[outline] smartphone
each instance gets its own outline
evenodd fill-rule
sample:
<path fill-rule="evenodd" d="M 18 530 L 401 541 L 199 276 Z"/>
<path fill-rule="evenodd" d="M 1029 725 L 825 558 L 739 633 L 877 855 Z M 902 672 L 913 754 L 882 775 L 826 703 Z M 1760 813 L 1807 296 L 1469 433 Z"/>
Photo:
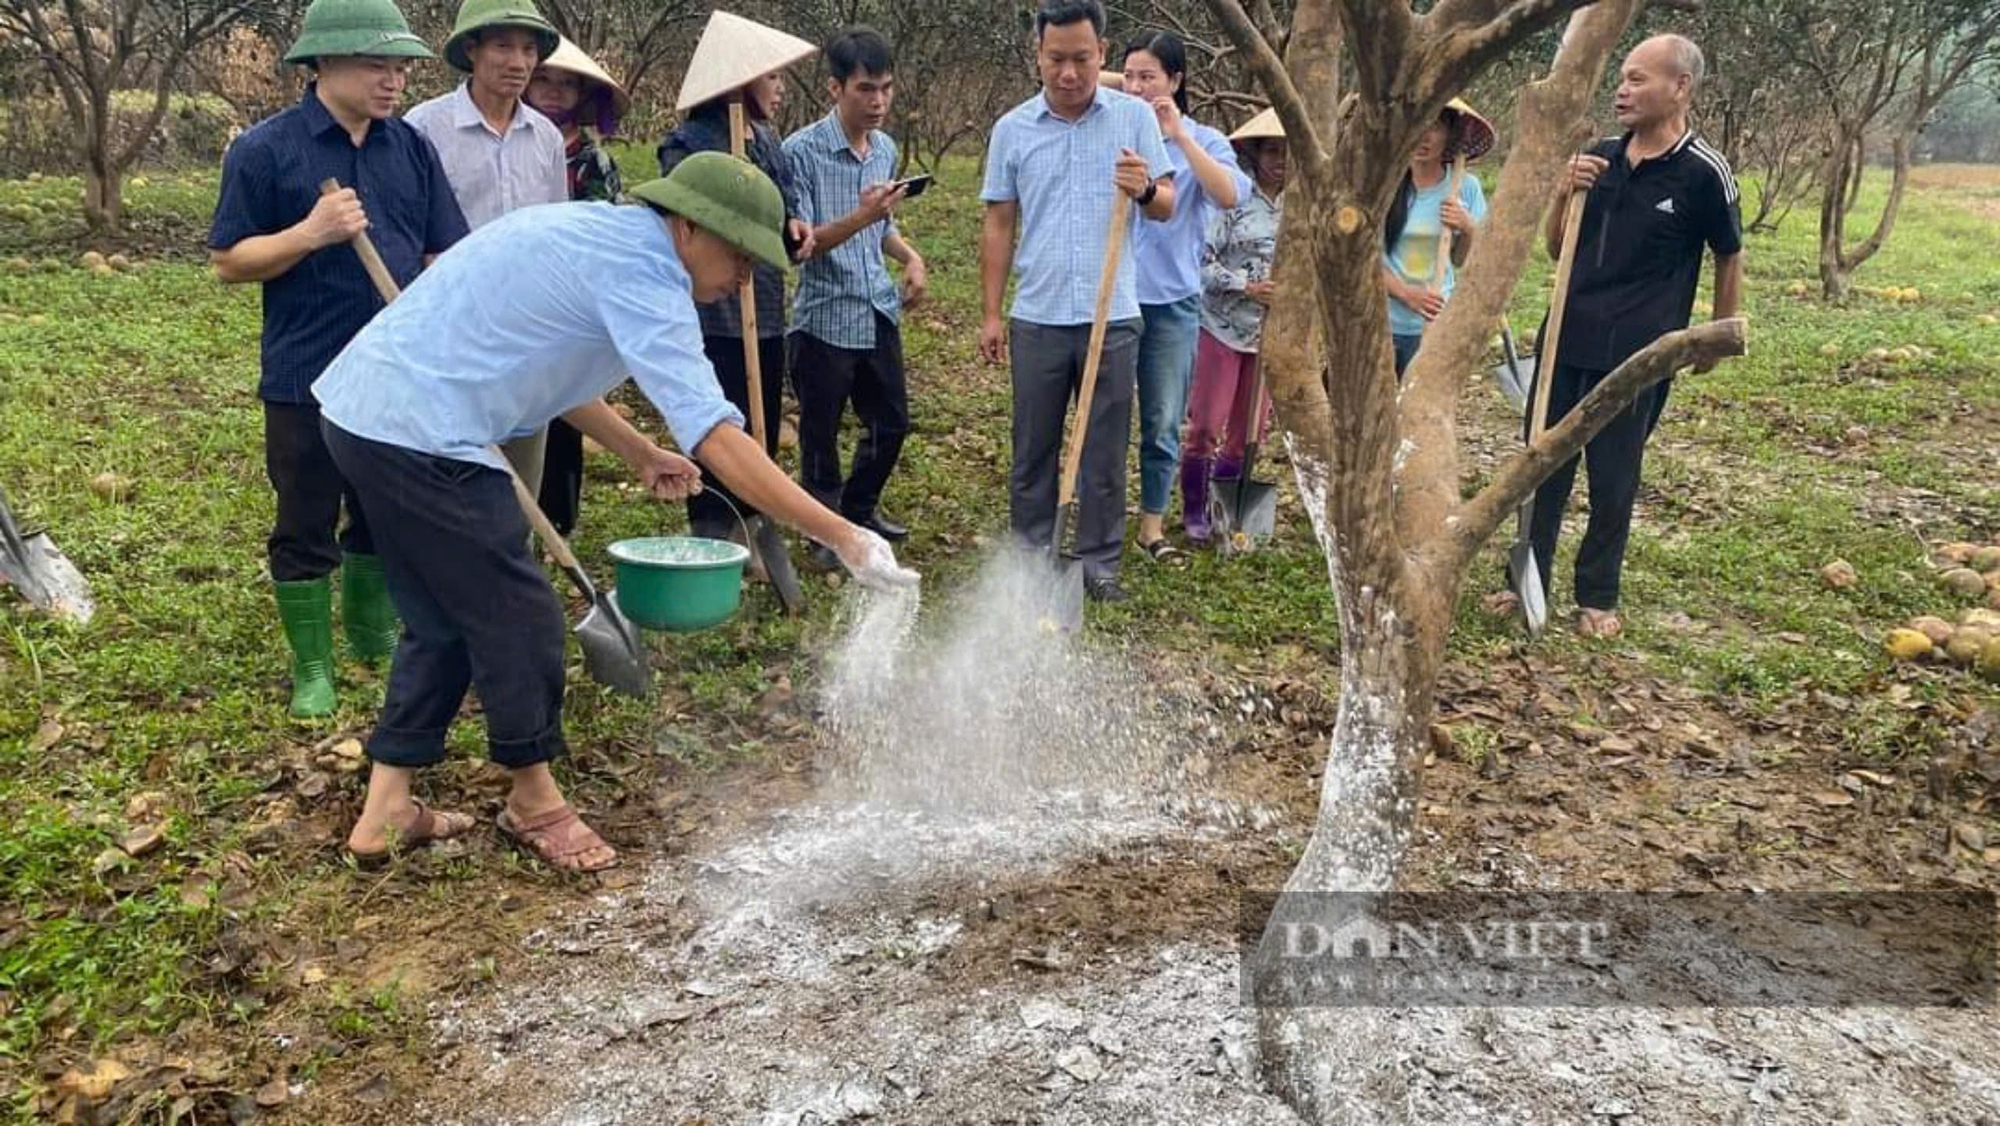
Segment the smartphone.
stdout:
<path fill-rule="evenodd" d="M 922 194 L 930 184 L 933 178 L 931 174 L 923 174 L 906 179 L 892 182 L 892 188 L 906 188 L 905 199 L 912 199 Z"/>

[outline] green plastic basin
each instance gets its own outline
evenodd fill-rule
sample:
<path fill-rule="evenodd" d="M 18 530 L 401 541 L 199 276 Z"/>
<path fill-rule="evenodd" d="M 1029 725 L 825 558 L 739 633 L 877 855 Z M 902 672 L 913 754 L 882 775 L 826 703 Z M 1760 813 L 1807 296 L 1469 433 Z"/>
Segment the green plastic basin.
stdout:
<path fill-rule="evenodd" d="M 724 541 L 696 537 L 670 536 L 631 539 L 614 542 L 608 549 L 615 565 L 617 604 L 631 621 L 640 627 L 687 633 L 711 627 L 728 620 L 739 608 L 743 570 L 750 554 L 744 546 Z"/>

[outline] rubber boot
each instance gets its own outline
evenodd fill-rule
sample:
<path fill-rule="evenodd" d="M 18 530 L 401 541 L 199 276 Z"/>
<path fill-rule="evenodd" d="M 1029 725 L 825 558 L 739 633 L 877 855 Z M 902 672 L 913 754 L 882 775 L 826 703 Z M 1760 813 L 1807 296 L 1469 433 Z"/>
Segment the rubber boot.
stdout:
<path fill-rule="evenodd" d="M 342 571 L 342 618 L 348 649 L 356 659 L 374 664 L 392 657 L 400 637 L 400 624 L 388 594 L 382 562 L 378 556 L 350 553 L 345 555 Z"/>
<path fill-rule="evenodd" d="M 276 597 L 285 634 L 292 651 L 294 687 L 289 711 L 295 718 L 320 718 L 332 714 L 337 703 L 333 678 L 334 652 L 330 579 L 321 578 L 313 580 L 275 583 Z"/>
<path fill-rule="evenodd" d="M 1210 538 L 1212 530 L 1208 506 L 1211 461 L 1204 457 L 1185 457 L 1180 466 L 1180 481 L 1183 503 L 1183 527 L 1188 540 L 1197 543 L 1204 543 Z"/>

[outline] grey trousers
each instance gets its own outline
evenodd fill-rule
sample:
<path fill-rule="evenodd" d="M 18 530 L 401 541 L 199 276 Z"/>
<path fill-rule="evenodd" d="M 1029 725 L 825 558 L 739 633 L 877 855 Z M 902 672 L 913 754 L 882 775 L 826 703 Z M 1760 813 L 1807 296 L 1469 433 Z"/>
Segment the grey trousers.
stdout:
<path fill-rule="evenodd" d="M 543 475 L 548 432 L 547 428 L 543 427 L 530 436 L 515 439 L 502 443 L 501 450 L 531 494 L 539 494 Z"/>
<path fill-rule="evenodd" d="M 1047 550 L 1054 538 L 1065 418 L 1081 383 L 1091 326 L 1047 326 L 1016 320 L 1009 325 L 1013 399 L 1013 459 L 1010 480 L 1010 520 L 1013 533 L 1025 546 Z M 1108 324 L 1076 489 L 1078 515 L 1075 547 L 1087 579 L 1111 578 L 1118 573 L 1125 523 L 1127 463 L 1141 321 L 1135 319 Z"/>

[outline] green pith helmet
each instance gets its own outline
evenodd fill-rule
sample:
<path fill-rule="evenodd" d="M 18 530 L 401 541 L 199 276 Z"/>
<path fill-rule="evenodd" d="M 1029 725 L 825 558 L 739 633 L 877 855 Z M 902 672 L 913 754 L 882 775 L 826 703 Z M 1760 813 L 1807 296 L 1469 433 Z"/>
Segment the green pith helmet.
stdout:
<path fill-rule="evenodd" d="M 459 71 L 470 73 L 473 68 L 466 50 L 466 40 L 475 33 L 489 28 L 518 28 L 533 32 L 537 38 L 539 59 L 547 59 L 558 45 L 558 32 L 539 12 L 531 0 L 465 0 L 459 10 L 452 33 L 445 45 L 443 55 L 448 64 Z"/>
<path fill-rule="evenodd" d="M 435 57 L 419 37 L 412 33 L 403 15 L 390 0 L 314 0 L 304 13 L 301 34 L 282 59 L 287 64 L 309 63 L 325 57 L 357 56 L 428 59 Z"/>
<path fill-rule="evenodd" d="M 782 235 L 786 208 L 779 190 L 767 175 L 746 160 L 710 150 L 688 156 L 666 177 L 650 180 L 629 190 L 628 195 L 682 217 L 773 268 L 784 270 L 788 263 Z"/>

